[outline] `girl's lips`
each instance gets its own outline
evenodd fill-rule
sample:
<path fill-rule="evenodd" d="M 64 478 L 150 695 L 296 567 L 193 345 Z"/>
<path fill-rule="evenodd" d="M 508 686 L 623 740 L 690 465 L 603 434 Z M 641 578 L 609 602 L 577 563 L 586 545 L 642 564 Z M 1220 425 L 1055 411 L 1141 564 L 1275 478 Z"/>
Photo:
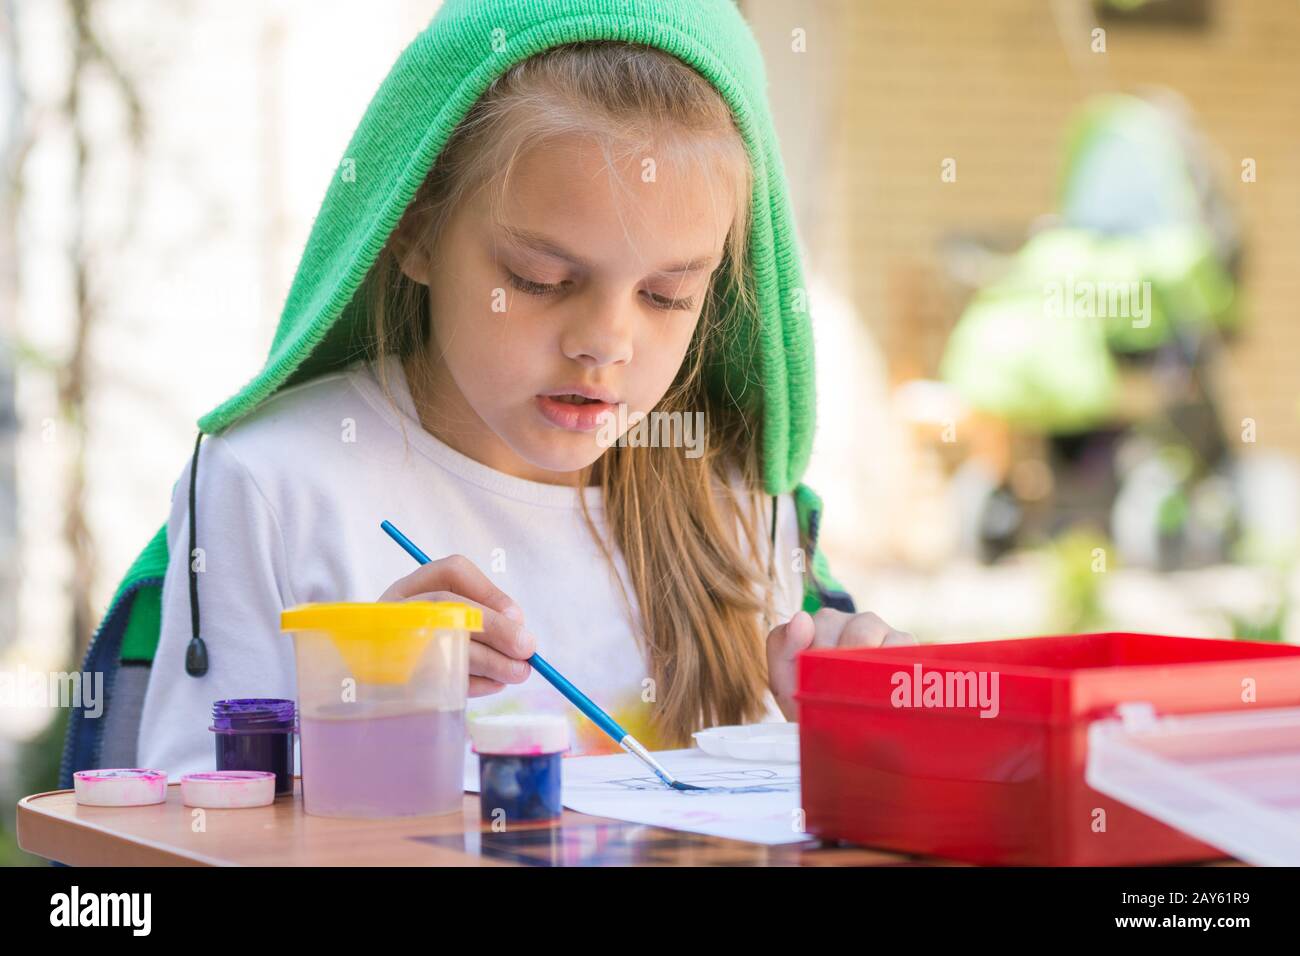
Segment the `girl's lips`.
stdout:
<path fill-rule="evenodd" d="M 584 404 L 575 404 L 559 401 L 554 396 L 539 395 L 536 399 L 538 407 L 544 418 L 553 425 L 562 429 L 581 432 L 593 431 L 600 426 L 602 416 L 615 413 L 615 405 L 608 402 L 592 402 Z"/>

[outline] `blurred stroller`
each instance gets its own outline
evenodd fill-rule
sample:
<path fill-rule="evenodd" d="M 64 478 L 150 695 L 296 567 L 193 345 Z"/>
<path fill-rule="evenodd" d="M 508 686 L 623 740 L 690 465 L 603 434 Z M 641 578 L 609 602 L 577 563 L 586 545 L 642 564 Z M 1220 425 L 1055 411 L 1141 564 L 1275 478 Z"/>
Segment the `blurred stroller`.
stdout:
<path fill-rule="evenodd" d="M 1088 102 L 1069 123 L 1057 213 L 1044 219 L 1020 249 L 1010 256 L 967 244 L 948 247 L 951 271 L 968 273 L 974 260 L 988 278 L 976 289 L 948 340 L 939 372 L 970 408 L 1002 420 L 1016 434 L 1038 436 L 1051 479 L 1048 501 L 1027 502 L 1005 475 L 986 489 L 975 520 L 981 558 L 988 560 L 1081 523 L 1107 530 L 1124 562 L 1169 570 L 1225 560 L 1239 532 L 1231 447 L 1220 416 L 1211 372 L 1219 346 L 1240 324 L 1237 285 L 1242 253 L 1237 225 L 1212 177 L 1211 151 L 1192 125 L 1189 112 L 1175 95 L 1161 91 L 1138 95 L 1107 95 Z"/>

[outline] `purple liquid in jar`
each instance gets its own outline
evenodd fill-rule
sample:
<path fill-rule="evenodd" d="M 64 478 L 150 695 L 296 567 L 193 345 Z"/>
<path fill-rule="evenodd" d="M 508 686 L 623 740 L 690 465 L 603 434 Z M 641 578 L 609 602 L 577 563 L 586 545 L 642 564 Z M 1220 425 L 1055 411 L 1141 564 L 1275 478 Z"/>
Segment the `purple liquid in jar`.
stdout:
<path fill-rule="evenodd" d="M 301 719 L 301 750 L 304 810 L 318 816 L 375 818 L 444 813 L 461 810 L 464 790 L 465 714 L 463 709 L 451 711 L 421 710 L 397 714 L 377 714 L 363 703 L 337 704 Z"/>

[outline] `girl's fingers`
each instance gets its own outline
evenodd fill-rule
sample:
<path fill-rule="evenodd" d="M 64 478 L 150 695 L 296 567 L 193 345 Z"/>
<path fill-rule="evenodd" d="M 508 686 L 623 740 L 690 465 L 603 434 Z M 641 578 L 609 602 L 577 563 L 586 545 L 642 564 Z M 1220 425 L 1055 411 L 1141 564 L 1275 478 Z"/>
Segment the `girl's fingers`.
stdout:
<path fill-rule="evenodd" d="M 829 608 L 822 608 L 813 617 L 816 631 L 812 646 L 819 647 L 873 647 L 916 644 L 916 639 L 906 632 L 896 631 L 875 613 L 869 612 L 850 614 Z"/>
<path fill-rule="evenodd" d="M 522 612 L 508 595 L 500 589 L 472 562 L 462 555 L 451 555 L 421 566 L 406 576 L 393 583 L 379 600 L 405 600 L 430 592 L 444 591 L 453 593 L 502 614 L 514 609 L 512 613 L 522 623 Z"/>
<path fill-rule="evenodd" d="M 812 617 L 815 628 L 815 635 L 812 643 L 813 647 L 835 647 L 839 645 L 842 632 L 854 616 L 847 613 L 830 608 L 820 608 Z"/>
<path fill-rule="evenodd" d="M 896 631 L 891 630 L 885 639 L 882 646 L 919 645 L 918 640 L 910 632 Z"/>
<path fill-rule="evenodd" d="M 520 624 L 503 614 L 481 605 L 458 594 L 444 591 L 437 591 L 413 595 L 405 600 L 454 601 L 480 607 L 483 619 L 483 631 L 471 635 L 474 642 L 485 644 L 505 655 L 523 661 L 536 652 L 536 638 Z"/>
<path fill-rule="evenodd" d="M 914 645 L 918 642 L 910 633 L 894 630 L 875 613 L 867 612 L 852 617 L 845 625 L 839 639 L 838 646 L 847 647 L 870 647 Z"/>
<path fill-rule="evenodd" d="M 892 629 L 875 614 L 868 612 L 852 616 L 844 625 L 837 644 L 842 647 L 880 647 Z"/>
<path fill-rule="evenodd" d="M 795 719 L 796 709 L 793 697 L 796 687 L 796 670 L 795 659 L 799 652 L 811 645 L 814 634 L 814 624 L 812 618 L 805 612 L 800 611 L 793 616 L 790 621 L 771 630 L 767 639 L 768 679 L 769 685 L 778 706 L 788 719 Z"/>
<path fill-rule="evenodd" d="M 473 634 L 469 647 L 469 696 L 476 697 L 497 693 L 508 685 L 525 681 L 532 671 L 526 660 L 536 651 L 536 638 L 523 628 L 523 612 L 506 593 L 494 585 L 480 569 L 462 555 L 452 555 L 421 566 L 389 587 L 381 597 L 382 601 L 426 600 L 431 601 L 456 601 L 478 607 L 483 614 L 483 630 Z"/>
<path fill-rule="evenodd" d="M 815 634 L 813 618 L 805 612 L 799 611 L 785 624 L 772 629 L 769 635 L 768 646 L 769 666 L 794 660 L 799 652 L 812 645 Z"/>
<path fill-rule="evenodd" d="M 487 645 L 473 639 L 469 646 L 469 675 L 490 679 L 501 684 L 516 684 L 526 680 L 532 669 L 526 661 L 510 657 Z"/>
<path fill-rule="evenodd" d="M 505 685 L 489 678 L 471 675 L 469 679 L 468 697 L 481 697 L 496 693 L 504 689 Z"/>

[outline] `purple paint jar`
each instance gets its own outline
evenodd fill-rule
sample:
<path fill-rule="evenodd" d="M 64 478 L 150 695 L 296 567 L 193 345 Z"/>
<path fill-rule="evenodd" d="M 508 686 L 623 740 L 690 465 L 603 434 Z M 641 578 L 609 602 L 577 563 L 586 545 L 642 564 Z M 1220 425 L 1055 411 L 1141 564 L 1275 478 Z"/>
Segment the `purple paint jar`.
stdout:
<path fill-rule="evenodd" d="M 233 699 L 214 702 L 212 713 L 213 725 L 209 728 L 216 736 L 216 771 L 258 771 L 274 773 L 276 778 L 275 795 L 292 794 L 294 773 L 294 741 L 296 713 L 294 700 L 272 699 Z"/>

